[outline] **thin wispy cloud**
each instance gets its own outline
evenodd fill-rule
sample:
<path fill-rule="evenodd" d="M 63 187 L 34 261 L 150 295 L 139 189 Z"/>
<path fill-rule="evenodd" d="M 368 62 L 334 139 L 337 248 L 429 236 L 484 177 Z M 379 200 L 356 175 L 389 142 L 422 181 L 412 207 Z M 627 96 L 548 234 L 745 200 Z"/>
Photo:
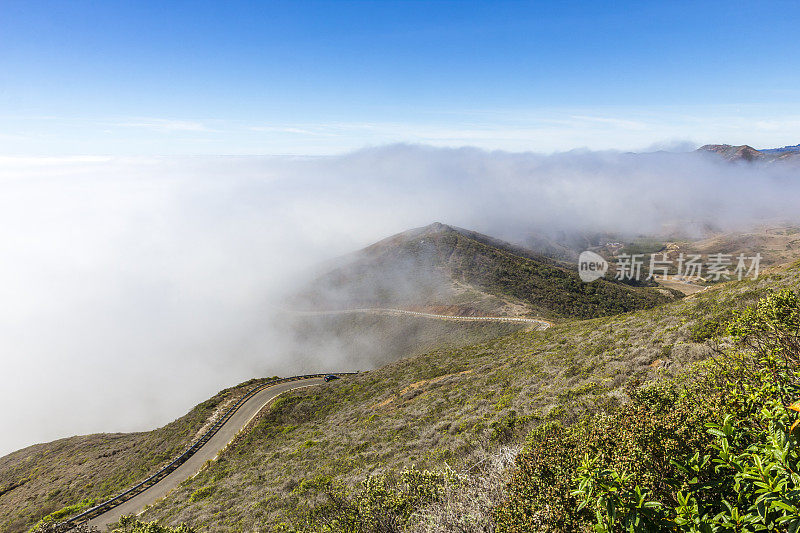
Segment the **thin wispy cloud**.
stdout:
<path fill-rule="evenodd" d="M 597 123 L 609 125 L 614 127 L 632 130 L 642 130 L 647 128 L 646 124 L 642 122 L 612 117 L 586 116 L 580 115 L 573 115 L 571 118 L 579 123 Z"/>
<path fill-rule="evenodd" d="M 758 129 L 771 132 L 787 131 L 793 131 L 800 132 L 800 117 L 789 117 L 779 120 L 771 120 L 757 121 L 754 126 Z M 800 138 L 797 139 L 800 143 Z"/>
<path fill-rule="evenodd" d="M 200 155 L 231 154 L 254 155 L 335 155 L 369 146 L 407 142 L 449 147 L 474 146 L 482 149 L 550 153 L 576 149 L 636 151 L 645 146 L 669 144 L 675 140 L 690 140 L 697 145 L 713 143 L 748 144 L 758 147 L 781 146 L 798 143 L 800 115 L 784 108 L 776 109 L 744 106 L 737 108 L 708 106 L 702 109 L 674 107 L 648 108 L 625 107 L 606 109 L 597 114 L 585 109 L 494 110 L 430 113 L 413 117 L 377 117 L 373 120 L 329 120 L 303 121 L 208 119 L 127 118 L 79 119 L 65 117 L 42 120 L 6 120 L 0 123 L 0 133 L 6 140 L 0 151 L 7 154 L 53 155 L 52 146 L 57 145 L 59 155 L 97 153 L 123 155 Z"/>
<path fill-rule="evenodd" d="M 137 128 L 143 128 L 160 131 L 169 132 L 210 132 L 214 131 L 202 122 L 170 119 L 161 119 L 155 118 L 153 119 L 144 119 L 127 122 L 120 122 L 115 124 L 115 126 Z"/>
<path fill-rule="evenodd" d="M 286 126 L 251 126 L 247 128 L 250 131 L 258 132 L 281 133 L 285 133 L 318 136 L 329 136 L 333 134 L 310 128 L 301 128 Z"/>

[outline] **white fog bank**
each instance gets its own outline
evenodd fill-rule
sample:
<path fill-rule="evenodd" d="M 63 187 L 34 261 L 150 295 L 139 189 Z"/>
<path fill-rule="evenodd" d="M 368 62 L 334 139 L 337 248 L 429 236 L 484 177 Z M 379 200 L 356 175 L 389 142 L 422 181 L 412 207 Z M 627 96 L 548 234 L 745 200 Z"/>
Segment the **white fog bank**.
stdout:
<path fill-rule="evenodd" d="M 531 233 L 552 234 L 561 230 L 651 232 L 680 220 L 692 229 L 710 223 L 719 229 L 745 227 L 762 219 L 796 219 L 800 202 L 800 168 L 796 165 L 737 165 L 697 154 L 572 152 L 548 156 L 396 145 L 334 157 L 310 158 L 216 157 L 119 158 L 0 158 L 0 351 L 5 377 L 1 392 L 0 455 L 27 445 L 76 434 L 150 429 L 168 422 L 221 389 L 252 377 L 343 370 L 346 363 L 335 352 L 314 354 L 301 360 L 289 357 L 288 340 L 268 321 L 272 306 L 316 264 L 400 231 L 438 221 L 517 241 Z"/>

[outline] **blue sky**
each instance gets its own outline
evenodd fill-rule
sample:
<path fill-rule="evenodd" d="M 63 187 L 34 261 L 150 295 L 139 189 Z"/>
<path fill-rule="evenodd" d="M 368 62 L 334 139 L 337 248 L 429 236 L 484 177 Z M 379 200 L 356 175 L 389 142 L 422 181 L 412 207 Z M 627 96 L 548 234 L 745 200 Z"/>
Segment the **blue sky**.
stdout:
<path fill-rule="evenodd" d="M 395 142 L 550 152 L 581 147 L 624 150 L 677 146 L 680 141 L 746 143 L 760 147 L 800 143 L 800 8 L 796 2 L 382 2 L 14 2 L 0 1 L 0 155 L 327 154 Z"/>

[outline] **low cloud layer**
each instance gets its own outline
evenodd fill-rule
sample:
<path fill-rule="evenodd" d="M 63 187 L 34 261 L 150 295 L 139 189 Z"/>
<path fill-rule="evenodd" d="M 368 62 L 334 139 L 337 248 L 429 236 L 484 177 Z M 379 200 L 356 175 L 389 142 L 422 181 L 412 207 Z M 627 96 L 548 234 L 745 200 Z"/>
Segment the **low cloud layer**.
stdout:
<path fill-rule="evenodd" d="M 680 224 L 690 232 L 709 225 L 721 229 L 743 228 L 765 219 L 776 220 L 795 218 L 800 197 L 800 167 L 792 165 L 738 165 L 691 153 L 636 154 L 572 152 L 548 156 L 396 145 L 336 157 L 308 158 L 209 157 L 133 158 L 0 158 L 0 352 L 6 377 L 0 400 L 9 408 L 0 413 L 0 454 L 29 444 L 80 433 L 149 429 L 173 419 L 218 390 L 254 376 L 335 370 L 344 364 L 333 351 L 300 360 L 289 356 L 292 346 L 268 320 L 277 301 L 319 263 L 394 233 L 438 221 L 520 241 L 533 233 L 553 235 L 561 231 L 657 232 Z"/>

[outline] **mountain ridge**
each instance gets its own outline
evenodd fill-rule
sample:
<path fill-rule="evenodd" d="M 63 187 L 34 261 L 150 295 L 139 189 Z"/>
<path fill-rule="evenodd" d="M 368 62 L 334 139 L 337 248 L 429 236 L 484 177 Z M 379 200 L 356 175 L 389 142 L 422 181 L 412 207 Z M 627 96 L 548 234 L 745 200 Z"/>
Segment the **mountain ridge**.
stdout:
<path fill-rule="evenodd" d="M 343 258 L 337 267 L 315 280 L 300 299 L 305 307 L 327 309 L 349 307 L 385 307 L 411 305 L 446 305 L 461 303 L 479 293 L 524 304 L 528 309 L 527 315 L 555 318 L 600 316 L 650 307 L 669 301 L 671 297 L 653 288 L 633 287 L 605 279 L 588 284 L 581 281 L 573 265 L 547 257 L 520 246 L 470 230 L 437 223 L 396 234 Z"/>
<path fill-rule="evenodd" d="M 792 160 L 800 156 L 800 145 L 788 146 L 781 148 L 765 149 L 759 150 L 747 145 L 711 144 L 706 144 L 697 149 L 696 152 L 703 153 L 709 153 L 717 155 L 728 161 L 737 162 L 743 161 L 748 162 L 771 162 Z"/>

